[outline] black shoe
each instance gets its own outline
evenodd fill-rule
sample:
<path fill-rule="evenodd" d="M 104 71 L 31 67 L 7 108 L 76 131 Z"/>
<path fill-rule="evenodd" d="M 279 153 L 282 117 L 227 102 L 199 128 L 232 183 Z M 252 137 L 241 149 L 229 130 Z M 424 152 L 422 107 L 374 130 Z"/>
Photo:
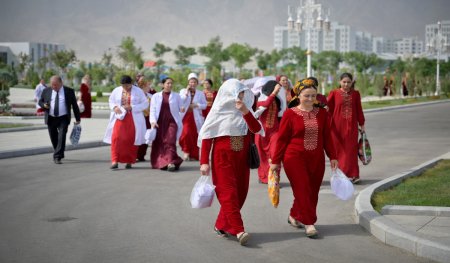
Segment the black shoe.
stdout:
<path fill-rule="evenodd" d="M 127 163 L 125 167 L 127 169 L 131 169 L 132 167 L 131 163 Z"/>
<path fill-rule="evenodd" d="M 62 164 L 61 159 L 57 158 L 55 158 L 54 161 L 55 164 Z"/>
<path fill-rule="evenodd" d="M 111 169 L 118 169 L 118 163 L 115 163 L 111 165 L 110 168 Z"/>

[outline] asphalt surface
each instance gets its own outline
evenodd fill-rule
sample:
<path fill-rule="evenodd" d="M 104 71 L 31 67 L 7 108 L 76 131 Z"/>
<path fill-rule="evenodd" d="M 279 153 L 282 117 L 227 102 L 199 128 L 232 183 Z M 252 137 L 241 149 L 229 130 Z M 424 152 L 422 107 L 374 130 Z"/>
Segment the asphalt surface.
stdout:
<path fill-rule="evenodd" d="M 183 163 L 180 171 L 173 173 L 150 169 L 149 163 L 138 163 L 130 170 L 123 169 L 123 164 L 118 171 L 109 171 L 109 146 L 67 152 L 63 165 L 54 165 L 50 154 L 45 154 L 0 160 L 0 262 L 431 262 L 393 247 L 384 245 L 353 221 L 354 199 L 345 202 L 337 199 L 330 192 L 328 168 L 322 187 L 319 200 L 317 229 L 321 232 L 318 240 L 307 239 L 303 231 L 290 227 L 286 221 L 292 199 L 292 193 L 286 177 L 282 175 L 281 201 L 278 208 L 273 208 L 267 196 L 266 186 L 258 184 L 256 171 L 252 170 L 249 195 L 242 211 L 245 226 L 251 237 L 247 247 L 241 247 L 235 240 L 218 238 L 212 230 L 218 210 L 217 199 L 211 208 L 198 210 L 190 208 L 189 198 L 192 187 L 199 175 L 197 162 Z M 374 159 L 368 167 L 361 166 L 362 183 L 355 188 L 359 190 L 373 183 L 405 170 L 449 151 L 450 103 L 432 105 L 384 112 L 367 113 L 367 134 L 372 146 Z"/>

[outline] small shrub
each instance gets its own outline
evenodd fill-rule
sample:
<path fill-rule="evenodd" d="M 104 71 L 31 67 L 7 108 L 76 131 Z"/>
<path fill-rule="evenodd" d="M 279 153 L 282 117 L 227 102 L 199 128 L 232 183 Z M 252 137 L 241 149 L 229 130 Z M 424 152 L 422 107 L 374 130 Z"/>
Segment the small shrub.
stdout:
<path fill-rule="evenodd" d="M 98 90 L 96 94 L 98 94 L 95 96 L 99 98 L 103 97 L 103 92 L 100 90 Z"/>

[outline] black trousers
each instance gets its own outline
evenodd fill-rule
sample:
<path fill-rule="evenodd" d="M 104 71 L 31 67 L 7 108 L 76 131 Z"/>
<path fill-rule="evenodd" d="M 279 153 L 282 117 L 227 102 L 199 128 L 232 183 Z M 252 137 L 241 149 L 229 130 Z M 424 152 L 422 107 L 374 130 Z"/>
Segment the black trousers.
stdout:
<path fill-rule="evenodd" d="M 68 128 L 70 121 L 65 114 L 64 116 L 56 117 L 48 116 L 48 120 L 47 124 L 50 137 L 54 151 L 53 158 L 56 159 L 60 159 L 64 158 L 64 154 L 66 141 L 66 136 Z"/>

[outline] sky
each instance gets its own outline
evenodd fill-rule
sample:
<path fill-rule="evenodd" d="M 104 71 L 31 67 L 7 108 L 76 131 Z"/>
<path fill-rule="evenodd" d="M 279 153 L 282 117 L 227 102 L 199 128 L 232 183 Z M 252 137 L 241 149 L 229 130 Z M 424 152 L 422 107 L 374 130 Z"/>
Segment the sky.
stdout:
<path fill-rule="evenodd" d="M 215 35 L 220 37 L 225 46 L 234 43 L 245 43 L 266 51 L 272 50 L 274 26 L 286 24 L 288 4 L 295 8 L 299 4 L 300 0 L 84 0 L 0 0 L 0 42 L 47 42 L 64 44 L 67 49 L 73 49 L 79 59 L 87 61 L 98 61 L 107 49 L 116 54 L 122 38 L 131 35 L 136 41 L 136 45 L 142 48 L 145 60 L 154 58 L 152 49 L 156 42 L 162 43 L 172 48 L 182 45 L 190 47 L 205 46 Z M 358 30 L 368 32 L 376 36 L 397 38 L 406 37 L 417 37 L 424 41 L 425 26 L 441 20 L 450 20 L 450 0 L 317 0 L 331 11 L 330 20 L 351 26 Z M 198 56 L 193 56 L 193 61 L 205 59 Z M 170 58 L 164 58 L 169 62 Z"/>

